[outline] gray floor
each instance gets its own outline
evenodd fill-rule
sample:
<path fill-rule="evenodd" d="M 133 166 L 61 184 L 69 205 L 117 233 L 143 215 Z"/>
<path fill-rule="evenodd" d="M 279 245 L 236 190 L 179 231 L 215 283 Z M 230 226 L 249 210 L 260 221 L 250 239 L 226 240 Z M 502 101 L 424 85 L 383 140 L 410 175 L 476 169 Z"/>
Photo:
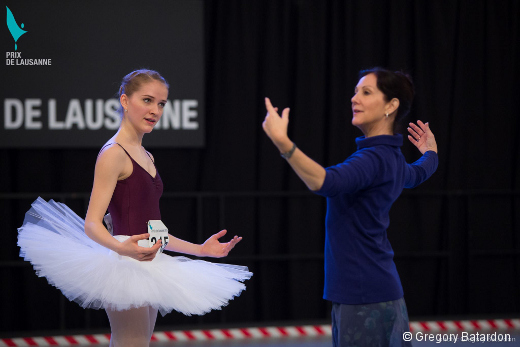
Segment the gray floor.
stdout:
<path fill-rule="evenodd" d="M 150 344 L 150 347 L 209 347 L 213 346 L 250 347 L 328 347 L 332 347 L 332 341 L 330 337 L 317 337 L 315 338 L 290 338 L 268 339 L 263 340 L 259 339 L 244 340 L 216 341 L 192 342 L 186 342 L 154 343 Z"/>
<path fill-rule="evenodd" d="M 218 346 L 245 347 L 332 347 L 332 341 L 330 337 L 316 337 L 314 338 L 285 338 L 260 340 L 256 339 L 251 340 L 229 341 L 216 341 L 194 342 L 184 342 L 152 343 L 150 347 L 203 347 Z M 442 345 L 468 346 L 501 347 L 509 347 L 520 346 L 520 331 L 509 332 L 512 341 L 491 341 L 487 342 L 475 341 L 460 341 L 461 337 L 459 332 L 457 342 L 444 342 L 438 343 L 435 341 L 412 341 L 414 347 L 435 347 Z M 500 333 L 505 335 L 505 332 Z"/>

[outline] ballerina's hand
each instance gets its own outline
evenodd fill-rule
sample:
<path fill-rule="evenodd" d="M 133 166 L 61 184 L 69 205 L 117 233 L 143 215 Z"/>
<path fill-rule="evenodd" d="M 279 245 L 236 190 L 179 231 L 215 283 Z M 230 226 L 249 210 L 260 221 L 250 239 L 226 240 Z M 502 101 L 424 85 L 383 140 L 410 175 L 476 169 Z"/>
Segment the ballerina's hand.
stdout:
<path fill-rule="evenodd" d="M 429 123 L 424 123 L 418 119 L 416 126 L 414 123 L 409 123 L 408 131 L 410 134 L 408 138 L 419 150 L 423 154 L 427 151 L 432 151 L 437 152 L 437 146 L 434 135 L 431 131 L 429 127 Z"/>
<path fill-rule="evenodd" d="M 146 233 L 147 234 L 134 235 L 129 238 L 121 243 L 121 248 L 118 253 L 121 255 L 128 256 L 137 260 L 142 261 L 150 261 L 154 259 L 160 247 L 161 247 L 162 241 L 160 240 L 153 246 L 149 248 L 147 247 L 142 247 L 138 245 L 138 240 L 144 240 L 149 238 L 150 234 Z"/>
<path fill-rule="evenodd" d="M 265 103 L 267 111 L 268 112 L 262 125 L 265 132 L 275 145 L 279 146 L 289 141 L 287 134 L 288 125 L 289 119 L 289 108 L 285 108 L 282 113 L 281 118 L 278 113 L 278 108 L 272 106 L 269 98 L 265 98 Z"/>
<path fill-rule="evenodd" d="M 226 243 L 221 243 L 217 240 L 227 234 L 227 230 L 223 230 L 208 238 L 202 245 L 201 256 L 205 256 L 219 258 L 227 256 L 228 254 L 235 245 L 242 240 L 242 237 L 234 236 L 233 239 Z"/>

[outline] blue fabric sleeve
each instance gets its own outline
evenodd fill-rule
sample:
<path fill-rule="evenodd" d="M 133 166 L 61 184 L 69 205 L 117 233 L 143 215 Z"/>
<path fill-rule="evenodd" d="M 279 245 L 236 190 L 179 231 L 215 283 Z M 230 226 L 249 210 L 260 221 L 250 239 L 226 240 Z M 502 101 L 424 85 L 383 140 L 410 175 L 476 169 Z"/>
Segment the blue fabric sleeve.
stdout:
<path fill-rule="evenodd" d="M 343 163 L 330 167 L 326 168 L 326 176 L 322 187 L 313 193 L 327 197 L 332 197 L 340 193 L 352 193 L 370 186 L 377 174 L 380 166 L 380 161 L 375 153 L 372 150 L 367 149 L 358 151 L 345 160 Z"/>
<path fill-rule="evenodd" d="M 422 157 L 415 162 L 411 164 L 407 164 L 405 175 L 405 188 L 413 188 L 417 186 L 429 178 L 436 170 L 438 166 L 438 156 L 436 152 L 432 151 L 427 151 Z"/>

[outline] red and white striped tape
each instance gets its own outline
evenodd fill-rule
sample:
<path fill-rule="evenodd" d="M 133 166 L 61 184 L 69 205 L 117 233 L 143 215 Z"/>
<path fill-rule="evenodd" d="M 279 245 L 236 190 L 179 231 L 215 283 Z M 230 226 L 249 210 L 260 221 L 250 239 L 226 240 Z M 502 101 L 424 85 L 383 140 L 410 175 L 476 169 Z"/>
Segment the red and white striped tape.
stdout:
<path fill-rule="evenodd" d="M 257 339 L 294 337 L 306 337 L 331 336 L 331 325 L 307 325 L 305 326 L 267 327 L 237 328 L 233 329 L 192 330 L 186 331 L 171 331 L 153 332 L 152 341 L 162 342 L 173 341 L 207 341 L 230 340 Z M 489 331 L 520 330 L 520 319 L 498 319 L 494 320 L 435 321 L 410 322 L 410 331 L 415 332 L 428 332 Z M 0 339 L 0 347 L 39 346 L 87 346 L 108 344 L 110 340 L 110 334 L 98 334 L 94 335 L 81 335 L 42 337 L 19 338 L 10 338 Z"/>

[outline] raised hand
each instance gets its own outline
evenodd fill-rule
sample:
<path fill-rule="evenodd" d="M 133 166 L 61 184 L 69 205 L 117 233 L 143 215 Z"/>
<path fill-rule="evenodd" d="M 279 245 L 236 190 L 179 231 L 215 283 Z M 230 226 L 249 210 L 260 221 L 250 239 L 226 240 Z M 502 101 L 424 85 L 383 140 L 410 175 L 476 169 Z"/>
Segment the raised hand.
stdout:
<path fill-rule="evenodd" d="M 229 242 L 225 243 L 221 243 L 217 240 L 227 234 L 227 230 L 223 230 L 208 238 L 202 245 L 201 256 L 205 256 L 219 258 L 227 256 L 229 252 L 233 249 L 236 244 L 242 240 L 242 237 L 234 236 Z"/>
<path fill-rule="evenodd" d="M 282 153 L 288 151 L 292 147 L 292 143 L 289 139 L 287 133 L 288 126 L 289 120 L 289 108 L 285 108 L 282 113 L 281 118 L 278 113 L 278 108 L 273 107 L 269 98 L 265 98 L 265 103 L 267 111 L 267 114 L 264 121 L 262 125 L 264 130 L 267 135 L 279 149 Z"/>
<path fill-rule="evenodd" d="M 409 123 L 408 131 L 410 134 L 408 138 L 419 150 L 423 154 L 427 151 L 432 151 L 437 152 L 437 145 L 434 136 L 429 127 L 429 123 L 424 123 L 418 119 L 417 125 L 413 123 Z"/>
<path fill-rule="evenodd" d="M 121 244 L 120 250 L 117 252 L 121 255 L 127 256 L 135 259 L 141 261 L 150 261 L 154 259 L 158 251 L 162 244 L 162 241 L 160 240 L 151 248 L 146 247 L 142 247 L 138 245 L 138 240 L 144 240 L 149 238 L 150 234 L 146 233 L 147 234 L 134 235 L 129 238 L 123 242 Z"/>

